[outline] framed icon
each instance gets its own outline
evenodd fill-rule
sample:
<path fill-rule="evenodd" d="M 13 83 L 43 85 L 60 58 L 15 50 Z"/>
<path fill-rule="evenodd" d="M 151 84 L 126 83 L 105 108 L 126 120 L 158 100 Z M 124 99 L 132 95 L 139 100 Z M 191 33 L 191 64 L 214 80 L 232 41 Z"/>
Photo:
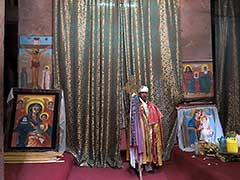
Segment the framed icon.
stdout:
<path fill-rule="evenodd" d="M 7 124 L 7 129 L 5 141 L 5 151 L 44 151 L 57 150 L 58 146 L 59 132 L 58 128 L 59 120 L 59 107 L 61 95 L 60 90 L 26 89 L 13 88 L 13 98 L 11 102 L 11 116 Z"/>
<path fill-rule="evenodd" d="M 196 100 L 201 100 L 205 99 L 206 100 L 213 99 L 214 95 L 214 86 L 213 69 L 213 65 L 211 61 L 192 61 L 188 62 L 183 62 L 183 76 L 182 85 L 184 93 L 184 96 L 185 100 L 189 101 Z"/>

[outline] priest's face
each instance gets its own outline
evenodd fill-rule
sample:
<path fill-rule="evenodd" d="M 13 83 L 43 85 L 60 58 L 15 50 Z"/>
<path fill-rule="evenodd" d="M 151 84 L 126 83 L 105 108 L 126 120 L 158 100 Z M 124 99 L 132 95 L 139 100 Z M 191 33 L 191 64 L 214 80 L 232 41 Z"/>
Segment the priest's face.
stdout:
<path fill-rule="evenodd" d="M 148 93 L 146 92 L 140 92 L 139 95 L 141 99 L 145 102 L 147 101 Z"/>

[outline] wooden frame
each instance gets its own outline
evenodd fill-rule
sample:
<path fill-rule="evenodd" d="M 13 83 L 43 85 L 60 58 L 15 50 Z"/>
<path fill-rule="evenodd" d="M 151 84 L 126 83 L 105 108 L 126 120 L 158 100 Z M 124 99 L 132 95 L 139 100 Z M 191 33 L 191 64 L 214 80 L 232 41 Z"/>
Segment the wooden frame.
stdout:
<path fill-rule="evenodd" d="M 11 107 L 8 109 L 11 113 L 10 119 L 8 121 L 6 133 L 5 144 L 5 151 L 44 151 L 57 150 L 58 148 L 59 130 L 58 132 L 59 116 L 59 107 L 61 95 L 60 90 L 26 89 L 22 89 L 14 88 L 12 92 L 13 98 L 11 101 Z"/>

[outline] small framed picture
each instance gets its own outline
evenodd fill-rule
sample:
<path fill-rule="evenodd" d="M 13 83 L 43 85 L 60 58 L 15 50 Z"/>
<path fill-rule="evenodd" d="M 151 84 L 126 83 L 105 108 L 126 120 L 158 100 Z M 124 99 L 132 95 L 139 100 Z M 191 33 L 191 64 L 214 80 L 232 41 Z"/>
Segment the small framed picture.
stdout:
<path fill-rule="evenodd" d="M 61 92 L 60 90 L 26 89 L 13 88 L 12 94 L 13 98 L 11 101 L 11 116 L 7 124 L 7 128 L 5 142 L 5 151 L 44 151 L 57 150 L 59 135 L 58 125 L 59 123 L 59 108 Z"/>
<path fill-rule="evenodd" d="M 184 98 L 186 101 L 199 100 L 210 100 L 214 98 L 214 91 L 213 66 L 212 61 L 190 61 L 188 62 L 183 62 L 183 78 L 182 85 L 184 92 Z"/>

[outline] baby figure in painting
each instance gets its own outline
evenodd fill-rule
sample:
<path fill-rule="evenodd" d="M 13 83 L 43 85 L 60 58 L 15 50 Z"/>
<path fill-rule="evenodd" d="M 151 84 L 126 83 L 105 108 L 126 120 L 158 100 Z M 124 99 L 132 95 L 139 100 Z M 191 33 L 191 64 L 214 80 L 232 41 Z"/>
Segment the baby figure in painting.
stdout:
<path fill-rule="evenodd" d="M 202 116 L 200 120 L 201 122 L 199 127 L 200 133 L 200 140 L 207 142 L 211 142 L 212 136 L 213 136 L 213 132 L 210 125 L 209 119 L 207 115 L 203 115 L 205 116 Z"/>

